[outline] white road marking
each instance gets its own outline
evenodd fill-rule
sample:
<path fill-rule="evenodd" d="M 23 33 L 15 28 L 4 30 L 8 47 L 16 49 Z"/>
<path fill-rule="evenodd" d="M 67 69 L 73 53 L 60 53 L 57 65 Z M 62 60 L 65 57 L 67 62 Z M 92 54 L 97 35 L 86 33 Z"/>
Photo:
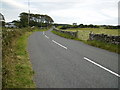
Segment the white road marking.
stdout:
<path fill-rule="evenodd" d="M 64 46 L 57 42 L 53 40 L 51 41 L 58 45 L 64 48 L 65 49 L 66 49 L 68 48 Z"/>
<path fill-rule="evenodd" d="M 43 30 L 43 34 L 44 36 L 44 32 Z"/>
<path fill-rule="evenodd" d="M 45 35 L 45 37 L 49 39 L 49 37 Z"/>
<path fill-rule="evenodd" d="M 92 63 L 101 68 L 105 70 L 118 77 L 120 77 L 120 75 L 114 72 L 109 69 L 108 69 L 105 67 L 89 59 L 85 57 L 84 58 L 84 59 Z"/>

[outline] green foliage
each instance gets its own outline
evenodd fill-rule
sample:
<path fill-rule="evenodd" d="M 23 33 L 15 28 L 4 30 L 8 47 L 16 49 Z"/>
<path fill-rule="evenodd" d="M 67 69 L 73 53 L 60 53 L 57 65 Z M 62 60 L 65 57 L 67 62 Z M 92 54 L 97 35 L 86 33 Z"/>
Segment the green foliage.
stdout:
<path fill-rule="evenodd" d="M 19 20 L 20 26 L 18 27 L 27 27 L 28 25 L 31 26 L 46 27 L 47 27 L 51 25 L 54 21 L 53 20 L 50 16 L 47 15 L 35 14 L 30 13 L 30 14 L 24 12 L 22 13 L 21 13 L 19 17 L 20 17 L 20 22 Z"/>
<path fill-rule="evenodd" d="M 19 17 L 20 17 L 20 24 L 21 26 L 19 27 L 27 27 L 28 25 L 28 14 L 26 13 L 21 13 Z"/>
<path fill-rule="evenodd" d="M 20 28 L 23 26 L 21 25 L 20 21 L 16 20 L 15 20 L 11 22 L 15 24 L 14 25 Z"/>
<path fill-rule="evenodd" d="M 109 51 L 115 52 L 120 54 L 120 46 L 118 45 L 111 44 L 99 41 L 94 41 L 96 40 L 92 41 L 85 41 L 85 43 L 99 48 L 105 49 Z"/>
<path fill-rule="evenodd" d="M 2 63 L 2 87 L 5 88 L 35 88 L 35 85 L 33 81 L 33 77 L 34 71 L 32 69 L 31 62 L 30 64 L 29 56 L 26 49 L 27 43 L 27 39 L 29 35 L 31 35 L 32 32 L 37 31 L 45 31 L 49 29 L 50 27 L 49 28 L 39 29 L 38 27 L 34 27 L 34 29 L 28 28 L 17 29 L 13 29 L 3 28 L 3 34 L 2 47 L 3 45 L 2 50 L 2 56 L 3 54 L 2 58 L 3 62 Z"/>
<path fill-rule="evenodd" d="M 82 41 L 82 40 L 72 36 L 68 34 L 55 31 L 50 31 L 53 33 L 62 37 L 69 39 Z"/>
<path fill-rule="evenodd" d="M 3 55 L 2 58 L 3 59 L 2 66 L 2 71 L 3 69 L 2 76 L 3 76 L 2 79 L 2 87 L 5 88 L 34 88 L 35 86 L 34 82 L 33 81 L 33 72 L 32 67 L 30 62 L 29 57 L 26 50 L 27 42 L 27 40 L 28 36 L 33 32 L 28 32 L 31 31 L 30 28 L 25 28 L 23 29 L 4 29 L 3 32 L 3 40 L 2 45 L 3 43 L 2 52 L 3 52 L 2 55 Z"/>
<path fill-rule="evenodd" d="M 57 26 L 58 29 L 62 28 L 62 26 Z"/>
<path fill-rule="evenodd" d="M 98 28 L 111 29 L 120 29 L 120 26 L 116 26 L 106 25 L 92 25 L 94 24 L 87 25 L 81 24 L 79 25 L 61 25 L 63 26 L 59 29 L 64 29 L 77 28 Z M 56 25 L 56 26 L 60 26 L 58 25 L 60 24 Z"/>
<path fill-rule="evenodd" d="M 50 31 L 55 34 L 56 34 L 65 38 L 72 39 L 76 39 L 76 38 L 68 34 L 55 31 Z"/>
<path fill-rule="evenodd" d="M 60 28 L 61 29 L 66 29 L 74 27 L 75 26 L 69 25 L 65 25 Z"/>
<path fill-rule="evenodd" d="M 33 32 L 26 32 L 25 34 L 20 37 L 17 41 L 15 46 L 17 47 L 15 47 L 16 55 L 19 60 L 16 64 L 15 67 L 15 74 L 16 74 L 14 78 L 15 79 L 17 84 L 16 85 L 15 87 L 20 87 L 18 88 L 22 87 L 23 89 L 23 87 L 27 88 L 31 88 L 29 87 L 34 88 L 35 86 L 35 85 L 32 79 L 33 73 L 32 67 L 30 62 L 28 54 L 26 50 L 27 42 L 27 40 L 28 36 Z"/>

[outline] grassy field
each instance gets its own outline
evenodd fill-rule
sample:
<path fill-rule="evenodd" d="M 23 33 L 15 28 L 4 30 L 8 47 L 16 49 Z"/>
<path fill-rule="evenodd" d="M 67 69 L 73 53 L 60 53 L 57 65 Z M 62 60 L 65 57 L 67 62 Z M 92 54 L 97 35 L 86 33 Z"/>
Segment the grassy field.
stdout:
<path fill-rule="evenodd" d="M 30 35 L 35 31 L 45 31 L 49 29 L 40 29 L 36 28 L 32 30 L 33 29 L 28 28 L 24 28 L 22 29 L 4 29 L 3 34 L 3 43 L 2 50 L 3 54 L 2 63 L 2 87 L 5 88 L 35 88 L 36 86 L 34 82 L 33 83 L 33 78 L 34 72 L 32 68 L 31 61 L 30 63 L 29 55 L 27 51 L 27 40 Z"/>
<path fill-rule="evenodd" d="M 110 29 L 96 28 L 78 28 L 74 29 L 68 29 L 65 31 L 70 31 L 74 32 L 78 31 L 78 38 L 82 40 L 88 40 L 89 38 L 89 33 L 92 32 L 95 34 L 104 34 L 116 36 L 120 35 L 120 30 L 116 29 Z"/>

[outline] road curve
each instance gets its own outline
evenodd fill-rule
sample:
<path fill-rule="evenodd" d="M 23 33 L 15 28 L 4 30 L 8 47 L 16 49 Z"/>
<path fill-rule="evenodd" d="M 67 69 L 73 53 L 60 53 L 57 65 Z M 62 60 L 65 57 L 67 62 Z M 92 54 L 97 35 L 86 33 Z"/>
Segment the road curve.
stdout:
<path fill-rule="evenodd" d="M 35 72 L 34 81 L 36 82 L 37 88 L 118 88 L 118 76 L 119 78 L 118 69 L 118 54 L 106 51 L 106 50 L 101 49 L 87 45 L 79 41 L 69 40 L 53 34 L 49 31 L 45 31 L 47 32 L 35 32 L 29 37 L 28 42 L 28 50 L 33 68 Z"/>

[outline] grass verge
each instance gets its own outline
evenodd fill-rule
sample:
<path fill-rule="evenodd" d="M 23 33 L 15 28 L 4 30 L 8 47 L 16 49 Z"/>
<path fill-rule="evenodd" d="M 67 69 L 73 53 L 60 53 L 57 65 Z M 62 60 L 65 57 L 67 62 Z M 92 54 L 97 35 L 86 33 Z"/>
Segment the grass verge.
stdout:
<path fill-rule="evenodd" d="M 26 32 L 23 36 L 19 38 L 16 44 L 15 51 L 16 49 L 16 55 L 19 61 L 16 65 L 15 68 L 16 72 L 15 72 L 17 76 L 17 77 L 14 78 L 17 80 L 18 84 L 15 86 L 19 87 L 32 88 L 36 87 L 35 86 L 35 85 L 33 81 L 33 77 L 32 79 L 34 72 L 32 69 L 32 66 L 30 60 L 29 61 L 29 56 L 26 49 L 27 47 L 27 42 L 28 36 L 33 32 Z"/>
<path fill-rule="evenodd" d="M 50 27 L 48 28 L 44 28 L 40 29 L 36 27 L 32 29 L 33 28 L 28 27 L 26 28 L 17 29 L 7 28 L 3 28 L 2 33 L 2 77 L 3 75 L 2 80 L 2 88 L 35 88 L 36 86 L 34 82 L 33 81 L 34 70 L 33 72 L 32 67 L 27 50 L 26 51 L 27 44 L 27 40 L 28 38 L 33 32 L 38 31 L 46 31 L 50 29 Z"/>
<path fill-rule="evenodd" d="M 91 41 L 87 40 L 89 41 L 85 41 L 83 42 L 89 45 L 93 46 L 107 50 L 112 52 L 119 53 L 120 55 L 120 46 L 118 45 L 116 45 L 108 43 L 97 41 L 95 40 Z"/>
<path fill-rule="evenodd" d="M 70 39 L 81 41 L 85 43 L 86 44 L 100 48 L 113 52 L 118 53 L 120 54 L 120 46 L 118 45 L 111 44 L 103 42 L 97 41 L 93 40 L 95 41 L 88 41 L 90 40 L 85 41 L 87 40 L 82 40 L 71 36 L 67 34 L 62 33 L 55 31 L 50 31 L 53 33 L 60 36 L 65 38 Z"/>
<path fill-rule="evenodd" d="M 72 36 L 68 34 L 63 33 L 55 31 L 50 31 L 55 34 L 63 37 L 68 39 L 72 39 L 77 40 L 77 38 Z"/>
<path fill-rule="evenodd" d="M 35 83 L 33 81 L 33 76 L 34 72 L 33 72 L 31 64 L 29 58 L 26 48 L 27 44 L 27 40 L 28 36 L 33 32 L 25 32 L 23 35 L 18 38 L 15 39 L 11 42 L 12 44 L 10 48 L 11 48 L 11 52 L 7 55 L 4 57 L 3 66 L 3 88 L 33 88 L 35 87 Z"/>

